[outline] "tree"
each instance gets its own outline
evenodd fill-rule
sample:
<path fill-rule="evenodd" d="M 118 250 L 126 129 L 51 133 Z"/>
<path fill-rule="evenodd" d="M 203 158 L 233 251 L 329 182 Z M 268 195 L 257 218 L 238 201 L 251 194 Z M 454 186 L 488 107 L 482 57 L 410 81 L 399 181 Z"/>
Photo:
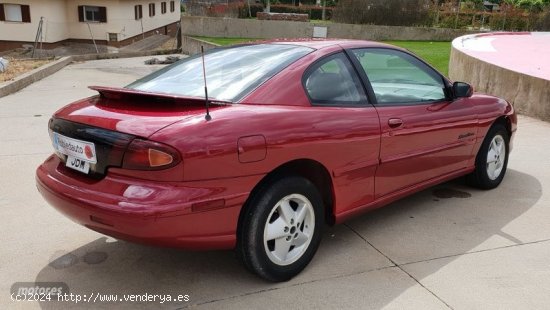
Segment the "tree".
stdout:
<path fill-rule="evenodd" d="M 430 10 L 435 2 L 431 0 L 401 0 L 397 1 L 377 0 L 340 0 L 333 12 L 333 20 L 337 22 L 360 24 L 394 25 L 399 26 L 421 26 L 430 25 L 433 21 L 430 15 Z"/>

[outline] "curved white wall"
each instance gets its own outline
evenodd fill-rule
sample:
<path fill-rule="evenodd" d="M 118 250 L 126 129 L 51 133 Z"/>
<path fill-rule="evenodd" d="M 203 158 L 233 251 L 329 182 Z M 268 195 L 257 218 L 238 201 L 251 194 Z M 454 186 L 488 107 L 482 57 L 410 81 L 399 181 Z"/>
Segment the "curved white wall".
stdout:
<path fill-rule="evenodd" d="M 544 57 L 548 57 L 550 48 L 550 35 L 548 41 L 546 52 L 528 54 L 534 52 L 534 46 L 528 44 L 528 37 L 521 37 L 522 42 L 514 44 L 514 37 L 506 38 L 511 41 L 505 43 L 510 49 L 513 45 L 514 51 L 507 50 L 508 57 L 515 55 L 518 59 L 509 60 L 509 67 L 506 59 L 500 59 L 498 47 L 493 50 L 493 55 L 484 53 L 483 49 L 493 49 L 497 44 L 492 40 L 487 40 L 487 36 L 494 36 L 494 40 L 501 39 L 495 34 L 483 34 L 466 36 L 457 38 L 453 41 L 449 69 L 449 75 L 452 80 L 470 83 L 477 91 L 504 98 L 512 104 L 519 113 L 545 120 L 550 122 L 550 80 L 542 77 L 545 75 L 535 76 L 524 72 L 535 72 L 532 70 L 546 70 L 550 73 L 550 67 L 545 68 L 536 67 L 536 64 L 545 61 Z M 539 62 L 534 59 L 526 59 L 524 60 L 536 68 L 528 68 L 516 62 L 522 57 L 535 57 L 538 55 Z M 484 38 L 479 45 L 475 46 L 470 40 L 476 39 Z M 544 46 L 535 46 L 544 50 Z M 526 34 L 509 34 L 509 36 L 518 35 Z"/>

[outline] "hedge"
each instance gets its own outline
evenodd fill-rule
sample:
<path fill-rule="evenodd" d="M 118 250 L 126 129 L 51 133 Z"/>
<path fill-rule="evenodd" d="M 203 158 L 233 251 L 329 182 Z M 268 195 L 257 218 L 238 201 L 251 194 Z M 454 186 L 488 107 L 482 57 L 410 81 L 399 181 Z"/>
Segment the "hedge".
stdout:
<path fill-rule="evenodd" d="M 318 20 L 322 20 L 322 8 L 315 6 L 304 6 L 282 5 L 271 5 L 271 13 L 289 13 L 304 14 L 308 14 L 310 19 Z M 252 14 L 252 17 L 256 17 L 256 12 L 263 12 L 264 8 L 262 4 L 250 4 L 250 10 Z M 248 6 L 246 4 L 240 8 L 239 13 L 239 18 L 249 18 Z M 325 19 L 329 20 L 332 16 L 332 8 L 328 7 L 327 6 L 325 14 Z"/>

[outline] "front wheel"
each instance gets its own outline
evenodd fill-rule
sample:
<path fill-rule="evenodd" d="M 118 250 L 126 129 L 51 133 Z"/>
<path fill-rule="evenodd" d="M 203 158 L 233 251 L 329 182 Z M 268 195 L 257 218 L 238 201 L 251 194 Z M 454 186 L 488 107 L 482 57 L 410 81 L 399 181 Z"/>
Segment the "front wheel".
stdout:
<path fill-rule="evenodd" d="M 501 124 L 495 124 L 489 131 L 476 157 L 476 167 L 474 172 L 468 176 L 468 180 L 471 185 L 483 189 L 492 189 L 497 187 L 502 181 L 506 172 L 508 162 L 509 148 L 509 135 L 507 129 Z"/>
<path fill-rule="evenodd" d="M 282 178 L 266 185 L 253 196 L 242 218 L 237 249 L 240 258 L 247 268 L 261 277 L 271 281 L 287 281 L 303 270 L 312 259 L 320 243 L 322 226 L 324 222 L 323 202 L 317 189 L 309 180 L 296 176 Z"/>

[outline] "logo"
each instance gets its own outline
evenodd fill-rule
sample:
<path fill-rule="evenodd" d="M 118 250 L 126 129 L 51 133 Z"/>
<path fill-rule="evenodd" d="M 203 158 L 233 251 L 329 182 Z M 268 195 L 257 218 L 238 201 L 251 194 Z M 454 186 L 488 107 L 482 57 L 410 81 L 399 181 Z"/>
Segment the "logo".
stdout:
<path fill-rule="evenodd" d="M 92 159 L 93 157 L 93 153 L 91 147 L 88 145 L 86 145 L 84 149 L 84 152 L 86 156 L 88 159 Z"/>
<path fill-rule="evenodd" d="M 67 284 L 63 282 L 15 282 L 11 287 L 10 291 L 12 295 L 17 295 L 19 299 L 15 299 L 18 301 L 26 299 L 20 299 L 25 298 L 29 296 L 56 296 L 69 293 L 69 288 Z"/>

